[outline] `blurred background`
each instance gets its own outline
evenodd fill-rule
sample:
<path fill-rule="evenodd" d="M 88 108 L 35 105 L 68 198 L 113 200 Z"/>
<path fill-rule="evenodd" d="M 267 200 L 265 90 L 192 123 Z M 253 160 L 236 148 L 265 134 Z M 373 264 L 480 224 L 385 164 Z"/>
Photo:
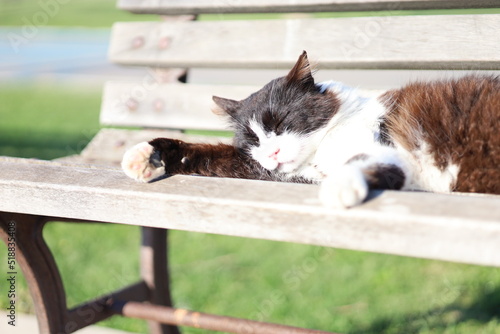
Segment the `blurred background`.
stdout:
<path fill-rule="evenodd" d="M 500 333 L 500 269 L 300 245 L 172 231 L 170 235 L 173 295 L 176 306 L 197 310 L 259 320 L 348 333 Z M 107 80 L 142 78 L 146 70 L 116 67 L 110 64 L 106 57 L 111 25 L 117 21 L 137 20 L 135 16 L 118 10 L 114 0 L 30 0 L 0 0 L 0 155 L 46 159 L 51 159 L 79 153 L 99 129 L 99 112 L 103 83 Z M 138 269 L 139 229 L 134 227 L 93 224 L 69 224 L 50 223 L 44 233 L 59 266 L 67 291 L 68 305 L 73 306 L 139 279 Z M 341 71 L 319 71 L 319 79 L 335 79 L 368 89 L 381 82 L 388 88 L 398 86 L 412 78 L 443 76 L 443 73 L 386 71 L 382 77 L 377 72 Z M 190 80 L 197 82 L 264 84 L 284 71 L 227 72 L 204 70 L 190 72 Z M 132 332 L 147 333 L 147 325 L 141 321 L 116 317 L 99 324 Z M 18 287 L 18 304 L 20 313 L 34 313 L 26 284 L 21 280 Z M 6 247 L 0 244 L 0 281 L 4 283 L 7 270 Z M 4 284 L 0 283 L 0 308 L 4 309 L 8 302 Z M 199 19 L 231 19 L 212 14 Z M 141 15 L 141 20 L 158 20 L 158 17 Z M 195 329 L 185 329 L 183 333 L 203 333 Z M 250 18 L 259 19 L 273 17 L 258 15 Z M 361 15 L 355 12 L 341 15 Z"/>

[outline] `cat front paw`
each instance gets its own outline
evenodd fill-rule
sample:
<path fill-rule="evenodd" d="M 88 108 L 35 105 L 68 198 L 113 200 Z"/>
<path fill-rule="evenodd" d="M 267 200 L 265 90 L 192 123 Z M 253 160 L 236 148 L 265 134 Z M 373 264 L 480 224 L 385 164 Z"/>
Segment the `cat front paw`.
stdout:
<path fill-rule="evenodd" d="M 151 145 L 147 142 L 143 142 L 134 146 L 125 152 L 121 164 L 122 168 L 126 175 L 138 181 L 148 182 L 165 174 L 165 168 L 162 162 L 156 157 L 157 153 Z"/>
<path fill-rule="evenodd" d="M 345 166 L 332 175 L 327 177 L 321 184 L 319 196 L 320 200 L 324 206 L 337 209 L 343 209 L 352 207 L 361 204 L 366 199 L 369 190 L 368 185 L 360 169 L 350 166 Z"/>

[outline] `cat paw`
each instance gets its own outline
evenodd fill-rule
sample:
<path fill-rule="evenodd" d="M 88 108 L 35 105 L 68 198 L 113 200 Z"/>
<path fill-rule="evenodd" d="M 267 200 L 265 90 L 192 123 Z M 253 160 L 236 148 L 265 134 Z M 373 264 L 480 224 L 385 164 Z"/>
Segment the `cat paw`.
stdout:
<path fill-rule="evenodd" d="M 319 196 L 320 200 L 324 206 L 337 209 L 343 209 L 352 207 L 361 204 L 366 199 L 369 190 L 368 185 L 361 171 L 357 168 L 350 166 L 345 166 L 333 175 L 329 176 L 321 183 Z"/>
<path fill-rule="evenodd" d="M 154 147 L 147 142 L 143 142 L 134 146 L 125 152 L 121 165 L 125 174 L 133 179 L 144 182 L 148 182 L 165 174 L 165 168 L 161 162 L 154 158 L 155 154 Z"/>

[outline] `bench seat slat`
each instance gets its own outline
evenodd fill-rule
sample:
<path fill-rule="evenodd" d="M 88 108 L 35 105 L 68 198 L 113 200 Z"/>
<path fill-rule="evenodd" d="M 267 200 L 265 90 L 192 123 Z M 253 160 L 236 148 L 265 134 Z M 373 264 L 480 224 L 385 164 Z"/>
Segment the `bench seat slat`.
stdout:
<path fill-rule="evenodd" d="M 322 19 L 267 20 L 259 21 L 230 21 L 210 22 L 204 21 L 182 22 L 152 22 L 118 23 L 114 25 L 109 55 L 113 62 L 124 65 L 140 65 L 158 67 L 265 68 L 291 68 L 304 48 L 313 60 L 318 60 L 321 68 L 340 69 L 344 68 L 377 69 L 500 69 L 498 34 L 500 30 L 500 14 L 484 15 L 377 17 Z"/>
<path fill-rule="evenodd" d="M 187 176 L 177 176 L 150 184 L 141 184 L 128 179 L 120 170 L 77 167 L 70 168 L 56 164 L 34 164 L 17 160 L 0 160 L 0 211 L 19 212 L 44 216 L 149 226 L 310 244 L 478 264 L 500 266 L 500 196 L 431 194 L 419 192 L 394 192 L 372 193 L 372 199 L 362 206 L 348 210 L 335 211 L 322 207 L 317 200 L 318 186 L 310 185 Z"/>
<path fill-rule="evenodd" d="M 303 12 L 327 12 L 364 11 L 438 9 L 477 8 L 491 8 L 498 7 L 498 1 L 494 0 L 374 0 L 263 0 L 216 1 L 196 0 L 119 0 L 118 7 L 123 10 L 127 10 L 136 13 L 142 13 L 172 15 L 195 14 L 213 13 L 217 14 L 224 13 L 280 13 Z"/>

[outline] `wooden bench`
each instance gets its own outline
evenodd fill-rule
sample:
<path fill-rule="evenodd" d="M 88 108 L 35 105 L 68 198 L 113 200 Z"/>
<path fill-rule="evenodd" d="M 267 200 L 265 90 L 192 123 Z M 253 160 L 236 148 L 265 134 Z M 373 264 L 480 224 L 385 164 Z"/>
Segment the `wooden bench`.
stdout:
<path fill-rule="evenodd" d="M 159 136 L 174 137 L 190 141 L 213 141 L 217 138 L 188 135 L 182 129 L 225 130 L 225 124 L 210 112 L 212 94 L 235 99 L 244 97 L 259 87 L 240 86 L 194 85 L 179 82 L 185 75 L 183 68 L 277 68 L 286 73 L 303 49 L 325 69 L 379 69 L 500 70 L 500 15 L 458 15 L 390 16 L 393 11 L 411 9 L 489 8 L 500 6 L 497 0 L 417 0 L 405 1 L 353 0 L 331 1 L 322 0 L 156 1 L 120 0 L 119 7 L 136 13 L 171 15 L 215 13 L 304 13 L 379 10 L 383 14 L 353 18 L 287 18 L 259 21 L 228 21 L 218 22 L 168 18 L 163 22 L 118 23 L 114 26 L 109 54 L 112 61 L 119 64 L 161 67 L 170 70 L 148 71 L 141 82 L 108 82 L 104 92 L 101 123 L 115 126 L 139 126 L 151 129 L 139 130 L 103 129 L 79 156 L 51 162 L 13 158 L 0 158 L 0 234 L 5 242 L 15 234 L 17 258 L 28 282 L 35 306 L 41 333 L 69 333 L 117 314 L 150 320 L 152 333 L 178 333 L 178 326 L 191 326 L 236 333 L 323 333 L 318 330 L 299 329 L 172 308 L 168 280 L 166 230 L 171 229 L 292 242 L 500 267 L 500 196 L 382 191 L 372 192 L 368 201 L 360 207 L 342 211 L 326 209 L 319 204 L 316 185 L 296 184 L 189 176 L 176 176 L 150 184 L 140 184 L 128 179 L 117 166 L 125 149 L 136 143 Z M 40 232 L 48 221 L 117 223 L 142 226 L 141 281 L 68 310 L 59 270 Z"/>

